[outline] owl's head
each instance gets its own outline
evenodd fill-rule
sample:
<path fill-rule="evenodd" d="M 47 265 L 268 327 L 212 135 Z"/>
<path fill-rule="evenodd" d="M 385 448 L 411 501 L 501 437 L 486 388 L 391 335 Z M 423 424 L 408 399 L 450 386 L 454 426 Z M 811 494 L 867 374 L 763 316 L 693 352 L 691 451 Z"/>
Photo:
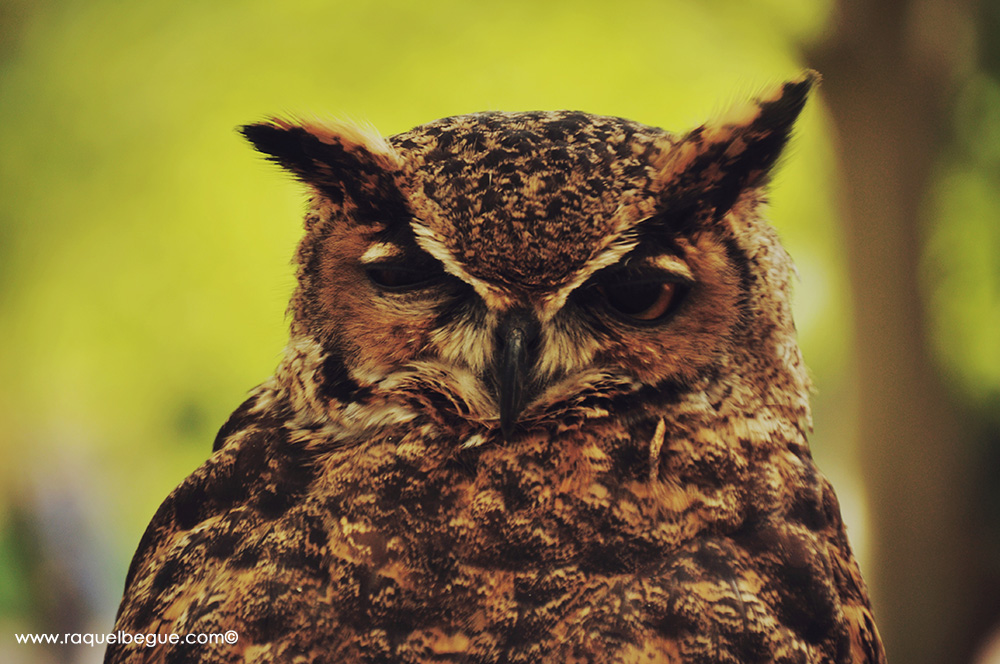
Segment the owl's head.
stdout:
<path fill-rule="evenodd" d="M 298 285 L 291 304 L 293 340 L 322 349 L 316 388 L 330 408 L 365 413 L 365 403 L 394 403 L 396 417 L 418 417 L 477 436 L 509 438 L 538 427 L 572 427 L 602 417 L 646 417 L 684 398 L 735 400 L 749 409 L 779 404 L 798 425 L 808 421 L 807 381 L 798 352 L 788 302 L 789 260 L 760 214 L 767 180 L 817 77 L 810 71 L 722 118 L 680 136 L 623 119 L 572 112 L 483 113 L 446 118 L 388 138 L 351 124 L 277 119 L 244 127 L 243 134 L 260 150 L 308 185 L 312 198 L 298 255 Z"/>

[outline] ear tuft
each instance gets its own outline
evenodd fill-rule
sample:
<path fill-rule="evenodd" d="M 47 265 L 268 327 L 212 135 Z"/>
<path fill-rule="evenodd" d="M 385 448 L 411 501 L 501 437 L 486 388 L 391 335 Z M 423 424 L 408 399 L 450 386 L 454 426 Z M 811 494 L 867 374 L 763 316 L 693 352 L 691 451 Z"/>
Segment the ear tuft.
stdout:
<path fill-rule="evenodd" d="M 316 141 L 303 127 L 281 126 L 276 119 L 268 122 L 248 125 L 239 128 L 240 133 L 253 145 L 256 150 L 267 156 L 269 160 L 279 164 L 302 177 L 316 166 L 310 153 L 316 153 L 315 149 L 310 150 L 311 144 Z"/>
<path fill-rule="evenodd" d="M 666 206 L 711 212 L 714 219 L 721 218 L 732 206 L 743 191 L 764 186 L 790 137 L 794 123 L 803 109 L 810 91 L 821 78 L 815 71 L 807 70 L 802 75 L 763 94 L 750 103 L 735 108 L 718 121 L 699 127 L 671 144 L 665 145 L 660 158 L 653 164 L 659 171 L 656 183 Z"/>
<path fill-rule="evenodd" d="M 380 199 L 400 199 L 393 177 L 400 165 L 399 157 L 388 142 L 374 130 L 345 122 L 325 121 L 309 121 L 280 118 L 271 118 L 263 122 L 243 126 L 238 130 L 255 148 L 270 160 L 284 167 L 336 205 L 343 205 L 348 198 L 355 207 L 364 210 L 371 208 Z"/>
<path fill-rule="evenodd" d="M 787 140 L 795 121 L 805 106 L 809 93 L 821 80 L 819 73 L 813 70 L 805 70 L 796 78 L 764 91 L 751 101 L 735 107 L 722 117 L 711 124 L 720 131 L 727 129 L 731 131 L 740 129 L 761 131 L 768 130 L 776 134 L 783 134 Z"/>

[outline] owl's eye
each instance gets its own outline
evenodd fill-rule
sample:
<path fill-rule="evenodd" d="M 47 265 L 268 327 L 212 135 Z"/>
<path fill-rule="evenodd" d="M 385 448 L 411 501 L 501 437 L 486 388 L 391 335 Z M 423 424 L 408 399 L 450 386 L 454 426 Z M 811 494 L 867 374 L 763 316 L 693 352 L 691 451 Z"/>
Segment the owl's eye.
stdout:
<path fill-rule="evenodd" d="M 598 285 L 597 289 L 603 296 L 610 307 L 620 314 L 632 320 L 646 322 L 655 322 L 660 320 L 672 310 L 680 297 L 682 285 L 672 281 L 654 280 L 631 280 L 627 281 L 617 281 Z"/>
<path fill-rule="evenodd" d="M 439 281 L 442 276 L 442 272 L 432 267 L 410 266 L 399 264 L 378 264 L 367 267 L 365 271 L 369 280 L 382 289 L 389 291 L 401 291 L 414 290 L 427 287 Z"/>

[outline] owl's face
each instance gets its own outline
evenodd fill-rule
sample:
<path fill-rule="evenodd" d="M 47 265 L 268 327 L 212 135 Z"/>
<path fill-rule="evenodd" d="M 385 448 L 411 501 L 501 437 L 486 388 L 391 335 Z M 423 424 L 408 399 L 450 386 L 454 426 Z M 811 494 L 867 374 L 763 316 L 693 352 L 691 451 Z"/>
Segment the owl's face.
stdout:
<path fill-rule="evenodd" d="M 293 300 L 293 337 L 314 341 L 325 351 L 323 390 L 335 405 L 392 400 L 411 414 L 426 414 L 439 424 L 509 438 L 538 425 L 584 421 L 657 405 L 715 384 L 750 407 L 779 397 L 767 393 L 769 380 L 795 381 L 803 402 L 789 405 L 805 418 L 806 380 L 801 368 L 786 296 L 789 261 L 759 214 L 766 179 L 814 80 L 808 76 L 787 84 L 726 120 L 679 136 L 625 120 L 570 112 L 488 113 L 446 118 L 385 140 L 348 125 L 273 121 L 243 128 L 249 140 L 313 188 L 312 204 L 298 256 L 300 283 Z"/>

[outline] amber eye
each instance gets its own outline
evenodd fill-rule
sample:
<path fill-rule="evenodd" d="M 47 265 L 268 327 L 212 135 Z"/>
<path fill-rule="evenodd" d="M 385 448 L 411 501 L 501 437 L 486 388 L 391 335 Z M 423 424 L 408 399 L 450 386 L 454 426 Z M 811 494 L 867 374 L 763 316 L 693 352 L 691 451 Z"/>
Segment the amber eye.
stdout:
<path fill-rule="evenodd" d="M 396 264 L 381 264 L 368 267 L 365 271 L 367 276 L 374 284 L 387 291 L 402 291 L 413 290 L 429 286 L 438 281 L 443 273 L 433 268 L 422 269 Z"/>
<path fill-rule="evenodd" d="M 598 286 L 598 290 L 602 293 L 608 304 L 619 313 L 629 318 L 641 321 L 651 322 L 659 320 L 669 312 L 678 296 L 679 283 L 664 281 L 623 281 Z"/>

